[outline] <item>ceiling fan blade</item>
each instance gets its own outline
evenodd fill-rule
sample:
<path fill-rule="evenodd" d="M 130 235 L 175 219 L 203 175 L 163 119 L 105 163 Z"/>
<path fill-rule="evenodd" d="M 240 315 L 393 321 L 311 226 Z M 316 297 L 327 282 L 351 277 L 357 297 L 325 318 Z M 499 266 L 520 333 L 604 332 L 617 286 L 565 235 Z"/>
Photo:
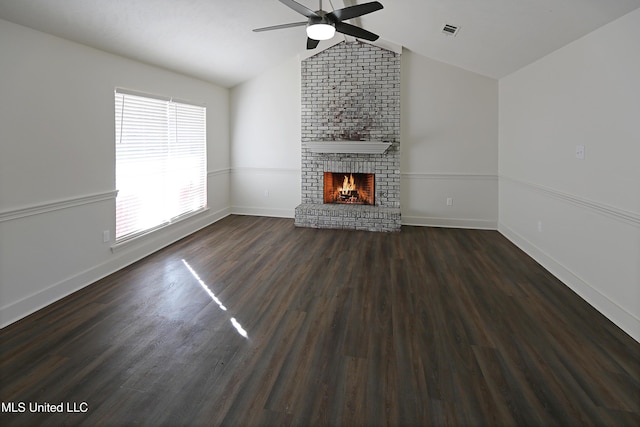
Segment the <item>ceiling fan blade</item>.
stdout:
<path fill-rule="evenodd" d="M 315 40 L 310 38 L 307 38 L 307 50 L 314 49 L 318 46 L 319 42 L 319 40 Z"/>
<path fill-rule="evenodd" d="M 383 8 L 383 5 L 379 2 L 375 1 L 359 5 L 352 6 L 336 10 L 335 10 L 327 15 L 334 17 L 338 21 L 342 21 L 354 18 L 379 10 Z"/>
<path fill-rule="evenodd" d="M 378 40 L 379 36 L 371 32 L 356 26 L 341 22 L 335 24 L 336 31 L 348 35 L 358 38 L 366 40 L 373 41 Z"/>
<path fill-rule="evenodd" d="M 320 18 L 320 15 L 303 5 L 293 0 L 280 0 L 280 2 L 284 4 L 290 8 L 305 16 L 308 18 L 316 17 L 314 18 Z"/>
<path fill-rule="evenodd" d="M 304 22 L 300 22 L 271 26 L 254 29 L 253 28 L 253 32 L 259 32 L 275 30 L 289 28 L 294 27 L 305 26 L 309 23 L 306 21 Z"/>

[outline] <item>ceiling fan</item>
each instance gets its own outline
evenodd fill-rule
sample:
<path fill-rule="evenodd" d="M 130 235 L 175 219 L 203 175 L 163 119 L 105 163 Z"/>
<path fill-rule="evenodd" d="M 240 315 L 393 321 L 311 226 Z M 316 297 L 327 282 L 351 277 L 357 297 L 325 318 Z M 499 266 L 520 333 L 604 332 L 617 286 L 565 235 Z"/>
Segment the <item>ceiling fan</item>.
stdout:
<path fill-rule="evenodd" d="M 319 0 L 319 10 L 313 11 L 305 6 L 293 0 L 280 0 L 280 2 L 306 17 L 307 21 L 272 26 L 255 29 L 252 31 L 260 32 L 302 26 L 307 26 L 307 49 L 312 49 L 316 48 L 320 40 L 326 40 L 332 38 L 336 31 L 348 35 L 358 38 L 371 41 L 377 40 L 379 36 L 360 27 L 343 22 L 343 21 L 351 19 L 382 9 L 383 5 L 379 2 L 375 1 L 343 8 L 329 12 L 322 10 L 322 0 Z"/>

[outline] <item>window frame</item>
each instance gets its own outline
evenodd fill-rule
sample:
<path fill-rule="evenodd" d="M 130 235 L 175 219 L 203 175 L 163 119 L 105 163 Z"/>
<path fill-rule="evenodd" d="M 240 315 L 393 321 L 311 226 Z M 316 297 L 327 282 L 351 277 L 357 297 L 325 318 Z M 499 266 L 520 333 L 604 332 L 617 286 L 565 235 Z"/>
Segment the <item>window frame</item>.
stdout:
<path fill-rule="evenodd" d="M 114 143 L 116 196 L 114 218 L 115 228 L 114 235 L 115 247 L 129 242 L 208 210 L 207 169 L 207 109 L 205 105 L 179 99 L 120 88 L 114 88 L 114 110 L 115 134 Z M 141 202 L 125 202 L 117 197 L 136 196 Z M 131 110 L 124 110 L 127 100 L 140 103 Z M 148 183 L 149 187 L 136 182 L 134 176 Z M 129 177 L 129 188 L 122 182 L 124 175 Z M 145 106 L 149 108 L 154 107 L 157 111 L 151 112 L 144 110 Z M 131 226 L 130 222 L 147 224 L 143 226 Z M 130 215 L 134 217 L 123 219 L 120 215 Z M 141 115 L 132 119 L 131 112 Z M 163 120 L 167 121 L 159 127 L 155 126 Z M 140 153 L 151 152 L 142 158 Z M 150 114 L 148 123 L 144 115 Z M 131 186 L 140 188 L 133 191 Z"/>

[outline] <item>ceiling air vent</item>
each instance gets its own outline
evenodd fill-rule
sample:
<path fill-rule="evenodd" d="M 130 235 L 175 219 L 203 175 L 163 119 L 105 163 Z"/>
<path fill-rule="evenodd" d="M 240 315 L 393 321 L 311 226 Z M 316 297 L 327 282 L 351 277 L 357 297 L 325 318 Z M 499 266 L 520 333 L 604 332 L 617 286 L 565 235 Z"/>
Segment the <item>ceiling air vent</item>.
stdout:
<path fill-rule="evenodd" d="M 442 29 L 442 33 L 446 34 L 447 35 L 454 36 L 458 34 L 459 28 L 460 27 L 448 24 L 444 24 L 443 28 Z"/>

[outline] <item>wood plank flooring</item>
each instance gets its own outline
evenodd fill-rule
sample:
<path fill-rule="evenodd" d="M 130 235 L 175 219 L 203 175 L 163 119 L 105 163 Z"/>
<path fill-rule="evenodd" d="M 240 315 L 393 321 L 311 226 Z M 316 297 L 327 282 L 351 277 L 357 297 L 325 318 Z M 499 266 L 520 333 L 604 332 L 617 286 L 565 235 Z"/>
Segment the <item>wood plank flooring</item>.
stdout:
<path fill-rule="evenodd" d="M 0 331 L 1 398 L 3 405 L 25 403 L 25 413 L 1 412 L 0 425 L 287 426 L 640 426 L 640 346 L 497 232 L 492 231 L 407 227 L 394 234 L 295 228 L 291 219 L 231 216 Z M 87 403 L 87 412 L 30 413 L 29 403 Z"/>

